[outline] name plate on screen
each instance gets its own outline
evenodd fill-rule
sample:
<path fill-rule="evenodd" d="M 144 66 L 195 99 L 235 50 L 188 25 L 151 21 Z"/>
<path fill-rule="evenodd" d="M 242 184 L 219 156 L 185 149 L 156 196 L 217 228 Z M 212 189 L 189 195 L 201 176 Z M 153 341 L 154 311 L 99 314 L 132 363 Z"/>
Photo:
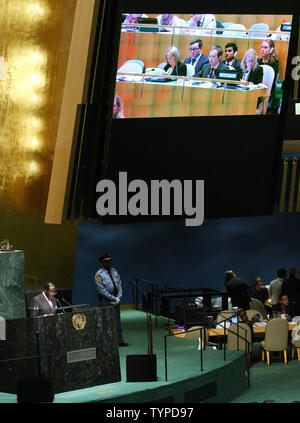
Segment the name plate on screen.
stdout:
<path fill-rule="evenodd" d="M 89 360 L 96 359 L 96 348 L 90 348 L 88 349 L 84 349 L 71 351 L 67 352 L 67 361 L 68 363 L 72 363 L 84 361 Z"/>

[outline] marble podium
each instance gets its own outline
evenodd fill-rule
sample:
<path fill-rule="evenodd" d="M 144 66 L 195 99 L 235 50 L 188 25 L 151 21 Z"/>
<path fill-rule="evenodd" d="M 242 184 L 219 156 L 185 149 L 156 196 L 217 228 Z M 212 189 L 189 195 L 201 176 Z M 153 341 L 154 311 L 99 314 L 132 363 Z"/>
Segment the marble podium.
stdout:
<path fill-rule="evenodd" d="M 26 300 L 24 282 L 24 251 L 20 250 L 14 250 L 12 251 L 0 251 L 0 316 L 4 317 L 6 320 L 22 318 L 26 317 Z"/>
<path fill-rule="evenodd" d="M 6 341 L 0 341 L 0 392 L 17 393 L 17 379 L 27 377 L 39 377 L 52 378 L 53 388 L 54 393 L 62 392 L 120 381 L 121 379 L 117 329 L 114 309 L 93 307 L 67 313 L 44 317 L 19 319 L 7 321 L 6 334 Z M 40 360 L 36 358 L 22 359 L 37 354 L 42 356 Z M 1 362 L 1 360 L 19 358 L 19 360 Z"/>

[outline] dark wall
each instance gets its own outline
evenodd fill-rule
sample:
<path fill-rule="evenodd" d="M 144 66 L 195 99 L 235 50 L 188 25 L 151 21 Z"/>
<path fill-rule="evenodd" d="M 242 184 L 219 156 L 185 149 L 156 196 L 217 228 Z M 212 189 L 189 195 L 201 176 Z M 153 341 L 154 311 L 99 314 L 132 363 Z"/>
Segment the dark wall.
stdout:
<path fill-rule="evenodd" d="M 230 268 L 251 285 L 255 276 L 260 275 L 266 284 L 276 277 L 276 270 L 282 267 L 300 266 L 300 214 L 290 214 L 260 217 L 217 219 L 205 220 L 202 226 L 191 228 L 185 227 L 183 222 L 169 222 L 114 225 L 103 225 L 85 222 L 79 225 L 74 286 L 73 291 L 73 303 L 86 303 L 97 306 L 97 298 L 94 285 L 94 275 L 99 266 L 97 256 L 109 250 L 113 256 L 113 263 L 122 277 L 124 289 L 122 304 L 132 304 L 130 278 L 134 276 L 168 284 L 174 287 L 209 287 L 223 290 L 224 271 Z"/>

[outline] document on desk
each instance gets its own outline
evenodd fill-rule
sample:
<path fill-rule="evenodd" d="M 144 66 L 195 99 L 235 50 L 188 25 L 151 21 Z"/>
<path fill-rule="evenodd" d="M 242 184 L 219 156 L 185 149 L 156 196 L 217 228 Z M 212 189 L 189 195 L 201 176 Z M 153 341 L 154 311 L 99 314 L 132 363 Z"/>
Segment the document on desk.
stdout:
<path fill-rule="evenodd" d="M 230 322 L 223 322 L 225 323 L 218 324 L 216 325 L 216 329 L 224 329 L 224 324 L 225 326 L 225 328 L 229 328 L 231 324 Z"/>
<path fill-rule="evenodd" d="M 265 321 L 260 321 L 253 324 L 253 327 L 261 327 L 266 326 L 267 322 L 268 321 L 263 320 Z"/>

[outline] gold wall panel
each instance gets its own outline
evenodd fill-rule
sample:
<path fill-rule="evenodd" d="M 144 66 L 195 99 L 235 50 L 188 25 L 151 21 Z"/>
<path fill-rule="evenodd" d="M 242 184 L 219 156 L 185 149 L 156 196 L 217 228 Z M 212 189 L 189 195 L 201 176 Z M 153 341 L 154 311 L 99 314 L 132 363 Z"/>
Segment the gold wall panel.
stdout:
<path fill-rule="evenodd" d="M 72 37 L 69 56 L 59 121 L 50 184 L 45 217 L 45 223 L 61 223 L 65 217 L 70 187 L 70 179 L 72 172 L 74 152 L 74 131 L 77 115 L 77 105 L 83 103 L 87 103 L 87 94 L 88 82 L 90 71 L 97 21 L 97 12 L 99 9 L 100 0 L 78 0 L 75 14 Z"/>
<path fill-rule="evenodd" d="M 77 231 L 77 223 L 56 226 L 44 224 L 45 207 L 47 199 L 63 91 L 72 32 L 76 0 L 0 0 L 0 186 L 0 239 L 8 238 L 16 248 L 25 250 L 25 273 L 36 277 L 34 285 L 27 279 L 26 289 L 40 288 L 47 281 L 54 280 L 58 287 L 72 287 Z"/>

